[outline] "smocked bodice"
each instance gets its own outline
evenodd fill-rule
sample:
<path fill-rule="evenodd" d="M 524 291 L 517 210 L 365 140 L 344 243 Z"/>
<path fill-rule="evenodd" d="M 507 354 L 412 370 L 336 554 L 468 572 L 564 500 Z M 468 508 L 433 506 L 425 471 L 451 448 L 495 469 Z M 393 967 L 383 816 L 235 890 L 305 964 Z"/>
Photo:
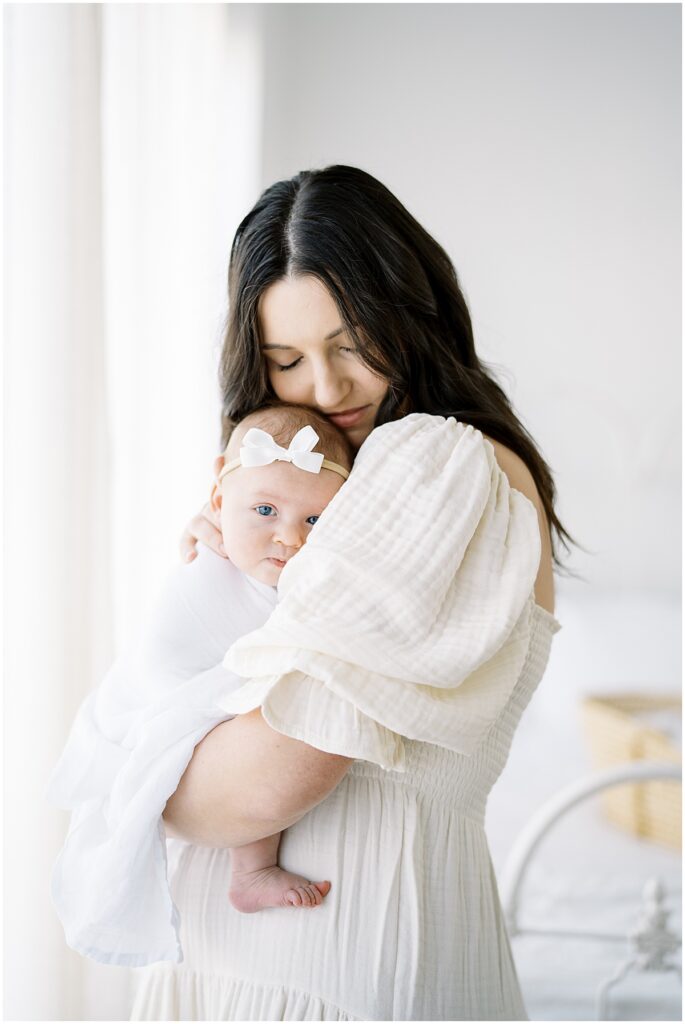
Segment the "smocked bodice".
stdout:
<path fill-rule="evenodd" d="M 385 770 L 369 761 L 356 760 L 349 769 L 349 773 L 413 788 L 432 800 L 446 800 L 452 810 L 483 825 L 488 795 L 506 764 L 515 731 L 522 715 L 545 671 L 553 635 L 561 628 L 554 616 L 538 605 L 534 605 L 530 643 L 521 672 L 499 717 L 491 726 L 472 755 L 466 756 L 433 744 L 405 739 L 406 770 L 402 772 Z"/>

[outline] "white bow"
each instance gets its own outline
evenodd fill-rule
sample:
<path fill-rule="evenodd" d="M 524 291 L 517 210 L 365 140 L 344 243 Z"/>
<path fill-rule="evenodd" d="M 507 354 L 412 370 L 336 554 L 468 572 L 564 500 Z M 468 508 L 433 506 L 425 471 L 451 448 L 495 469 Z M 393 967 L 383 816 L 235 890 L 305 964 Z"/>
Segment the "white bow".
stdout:
<path fill-rule="evenodd" d="M 314 473 L 319 473 L 324 459 L 323 453 L 315 453 L 311 451 L 320 438 L 312 427 L 308 425 L 299 430 L 292 439 L 287 450 L 277 444 L 269 433 L 259 428 L 251 428 L 245 433 L 240 451 L 241 466 L 250 467 L 267 465 L 277 460 L 289 462 L 301 469 Z"/>

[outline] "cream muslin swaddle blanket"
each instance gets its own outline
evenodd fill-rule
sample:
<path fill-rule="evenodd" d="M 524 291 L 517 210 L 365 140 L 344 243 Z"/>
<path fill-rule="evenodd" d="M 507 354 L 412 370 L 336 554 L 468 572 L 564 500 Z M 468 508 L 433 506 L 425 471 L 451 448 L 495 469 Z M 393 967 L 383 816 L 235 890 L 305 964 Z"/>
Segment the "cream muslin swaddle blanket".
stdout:
<path fill-rule="evenodd" d="M 497 463 L 493 446 L 472 426 L 439 416 L 413 414 L 375 429 L 360 449 L 351 476 L 320 517 L 304 548 L 285 567 L 279 580 L 279 603 L 264 626 L 234 642 L 224 660 L 225 667 L 250 680 L 221 702 L 225 711 L 238 715 L 260 705 L 266 722 L 278 731 L 329 752 L 371 761 L 386 769 L 404 770 L 404 737 L 436 744 L 469 756 L 501 712 L 522 669 L 530 641 L 535 582 L 541 549 L 537 512 L 530 500 L 512 487 Z"/>

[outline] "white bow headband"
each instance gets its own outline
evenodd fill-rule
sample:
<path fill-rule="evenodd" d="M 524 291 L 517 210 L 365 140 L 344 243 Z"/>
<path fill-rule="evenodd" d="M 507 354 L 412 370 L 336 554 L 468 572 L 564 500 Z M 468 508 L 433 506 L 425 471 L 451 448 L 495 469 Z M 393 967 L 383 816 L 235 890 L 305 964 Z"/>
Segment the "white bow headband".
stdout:
<path fill-rule="evenodd" d="M 286 449 L 277 444 L 269 433 L 259 428 L 250 428 L 243 437 L 239 457 L 232 460 L 223 467 L 218 478 L 219 483 L 224 475 L 240 466 L 251 467 L 268 465 L 276 461 L 288 462 L 305 471 L 318 474 L 322 468 L 332 470 L 347 479 L 349 472 L 344 467 L 325 459 L 323 453 L 316 453 L 312 450 L 319 440 L 318 433 L 308 424 L 297 432 Z"/>

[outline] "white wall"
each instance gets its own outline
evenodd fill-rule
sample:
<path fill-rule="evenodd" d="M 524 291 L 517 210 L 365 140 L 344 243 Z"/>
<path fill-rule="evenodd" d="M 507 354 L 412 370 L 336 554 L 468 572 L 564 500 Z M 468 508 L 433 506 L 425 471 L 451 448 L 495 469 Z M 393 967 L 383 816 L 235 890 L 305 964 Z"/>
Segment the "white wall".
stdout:
<path fill-rule="evenodd" d="M 307 168 L 342 162 L 360 166 L 382 180 L 448 251 L 455 263 L 471 309 L 480 357 L 497 364 L 500 378 L 555 474 L 559 492 L 558 512 L 569 531 L 596 555 L 575 552 L 569 564 L 587 576 L 594 590 L 639 590 L 678 597 L 680 582 L 680 10 L 678 5 L 584 4 L 269 4 L 262 7 L 266 34 L 265 126 L 263 186 Z"/>

